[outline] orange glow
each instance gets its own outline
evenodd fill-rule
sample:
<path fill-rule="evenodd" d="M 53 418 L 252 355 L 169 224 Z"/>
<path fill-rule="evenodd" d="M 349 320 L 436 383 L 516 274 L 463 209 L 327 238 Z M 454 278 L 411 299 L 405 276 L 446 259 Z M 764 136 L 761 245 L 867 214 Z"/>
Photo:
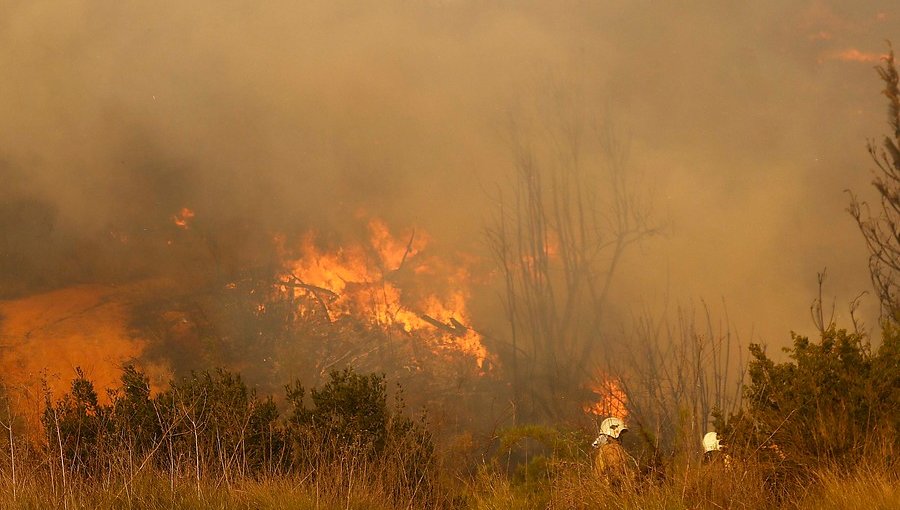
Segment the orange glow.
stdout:
<path fill-rule="evenodd" d="M 26 414 L 38 408 L 36 404 L 41 401 L 39 382 L 42 376 L 46 378 L 55 399 L 68 390 L 71 381 L 75 376 L 75 367 L 81 367 L 89 379 L 93 381 L 101 402 L 108 402 L 106 388 L 118 386 L 122 366 L 139 358 L 148 343 L 143 339 L 137 338 L 129 324 L 131 303 L 155 285 L 144 282 L 125 286 L 81 285 L 7 301 L 0 301 L 0 335 L 4 348 L 0 353 L 0 365 L 3 369 L 3 383 L 9 387 L 11 392 L 22 397 L 18 403 Z M 153 388 L 159 388 L 169 375 L 164 367 L 141 366 L 150 377 Z M 37 414 L 26 416 L 30 420 L 38 420 Z"/>
<path fill-rule="evenodd" d="M 627 397 L 618 380 L 614 378 L 604 377 L 598 381 L 589 383 L 588 386 L 589 391 L 593 394 L 596 400 L 584 404 L 583 409 L 585 413 L 603 417 L 615 416 L 621 418 L 626 418 L 628 414 L 627 405 Z"/>
<path fill-rule="evenodd" d="M 174 224 L 178 227 L 184 229 L 189 229 L 189 222 L 194 218 L 195 214 L 192 210 L 184 206 L 179 212 L 172 217 Z"/>
<path fill-rule="evenodd" d="M 854 48 L 852 48 L 831 54 L 828 59 L 846 62 L 860 62 L 867 63 L 878 62 L 887 57 L 886 55 L 880 54 L 863 52 Z"/>
<path fill-rule="evenodd" d="M 468 289 L 468 272 L 463 268 L 449 268 L 447 263 L 434 256 L 427 256 L 423 253 L 428 243 L 427 235 L 413 230 L 394 236 L 383 221 L 375 219 L 368 223 L 369 243 L 352 245 L 326 250 L 318 247 L 316 233 L 308 233 L 300 240 L 299 257 L 285 261 L 286 273 L 283 283 L 297 297 L 308 297 L 300 310 L 305 314 L 324 314 L 330 322 L 350 316 L 369 320 L 374 325 L 415 335 L 431 343 L 434 352 L 451 351 L 471 356 L 480 368 L 488 355 L 479 333 L 467 326 L 470 318 L 467 307 Z M 284 243 L 284 236 L 278 236 L 275 242 Z"/>

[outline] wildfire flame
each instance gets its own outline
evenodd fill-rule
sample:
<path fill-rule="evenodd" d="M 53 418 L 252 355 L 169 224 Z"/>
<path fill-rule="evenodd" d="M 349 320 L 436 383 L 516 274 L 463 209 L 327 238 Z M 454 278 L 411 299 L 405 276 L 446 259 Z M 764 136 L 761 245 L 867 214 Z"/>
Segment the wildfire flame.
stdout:
<path fill-rule="evenodd" d="M 420 231 L 407 231 L 394 236 L 382 220 L 369 221 L 367 241 L 332 249 L 324 248 L 313 232 L 308 233 L 289 251 L 285 235 L 281 237 L 282 279 L 274 285 L 266 279 L 267 290 L 282 298 L 290 291 L 299 314 L 316 313 L 332 322 L 349 316 L 389 333 L 388 339 L 403 340 L 416 353 L 431 351 L 428 362 L 459 361 L 487 372 L 489 356 L 480 334 L 469 326 L 469 259 L 459 263 L 425 252 L 430 238 Z M 109 401 L 105 389 L 119 385 L 121 365 L 137 362 L 149 376 L 154 390 L 165 386 L 174 371 L 168 360 L 145 359 L 149 347 L 159 341 L 179 349 L 170 359 L 183 358 L 202 349 L 198 322 L 190 311 L 163 306 L 140 312 L 142 320 L 154 324 L 153 330 L 134 327 L 135 313 L 148 303 L 175 301 L 189 285 L 162 277 L 157 280 L 142 280 L 114 285 L 81 284 L 8 300 L 0 300 L 0 367 L 4 368 L 4 385 L 30 394 L 21 404 L 30 408 L 40 394 L 37 384 L 43 373 L 56 396 L 67 390 L 74 368 L 80 366 L 94 383 L 102 401 Z M 170 218 L 177 228 L 191 229 L 195 212 L 185 206 Z M 252 313 L 267 315 L 267 303 L 258 303 Z M 128 238 L 112 229 L 110 237 L 125 244 Z M 239 289 L 238 282 L 223 283 L 226 289 Z"/>
<path fill-rule="evenodd" d="M 584 413 L 600 416 L 615 416 L 620 418 L 624 418 L 628 415 L 626 394 L 622 389 L 619 380 L 609 377 L 602 377 L 597 381 L 593 382 L 588 385 L 588 390 L 595 396 L 596 400 L 586 403 L 583 407 Z"/>
<path fill-rule="evenodd" d="M 193 219 L 195 215 L 194 211 L 184 206 L 177 214 L 173 215 L 172 219 L 175 225 L 180 228 L 185 229 L 189 229 L 189 222 Z"/>
<path fill-rule="evenodd" d="M 422 253 L 428 243 L 428 237 L 420 232 L 411 231 L 402 236 L 394 236 L 383 221 L 375 219 L 368 222 L 369 239 L 367 244 L 349 245 L 330 250 L 320 249 L 315 232 L 308 232 L 300 241 L 299 258 L 287 258 L 284 284 L 296 297 L 308 296 L 315 305 L 304 311 L 311 313 L 325 313 L 331 322 L 347 316 L 366 318 L 381 328 L 395 328 L 433 341 L 437 351 L 446 350 L 461 352 L 474 358 L 479 367 L 483 367 L 488 355 L 479 333 L 469 327 L 467 271 L 458 268 L 439 275 L 435 268 L 448 265 L 435 257 L 426 257 Z M 428 280 L 428 290 L 423 292 L 421 280 Z M 276 242 L 284 243 L 283 237 Z"/>

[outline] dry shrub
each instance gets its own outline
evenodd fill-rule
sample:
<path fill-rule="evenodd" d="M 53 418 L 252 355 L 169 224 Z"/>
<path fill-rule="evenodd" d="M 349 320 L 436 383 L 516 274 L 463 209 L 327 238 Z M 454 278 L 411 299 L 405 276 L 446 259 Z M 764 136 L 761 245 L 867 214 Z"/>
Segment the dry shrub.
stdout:
<path fill-rule="evenodd" d="M 799 499 L 796 507 L 801 510 L 847 510 L 861 508 L 873 510 L 886 510 L 900 508 L 900 464 L 890 449 L 883 447 L 883 454 L 873 456 L 850 470 L 835 464 L 817 469 L 813 483 L 805 496 Z"/>
<path fill-rule="evenodd" d="M 633 484 L 612 486 L 595 476 L 588 465 L 577 466 L 553 480 L 549 509 L 634 509 L 707 508 L 712 509 L 765 508 L 772 507 L 771 495 L 766 491 L 763 478 L 755 466 L 726 466 L 719 464 L 706 466 L 684 466 L 679 469 L 674 469 L 671 477 L 661 483 L 649 478 L 639 478 Z"/>

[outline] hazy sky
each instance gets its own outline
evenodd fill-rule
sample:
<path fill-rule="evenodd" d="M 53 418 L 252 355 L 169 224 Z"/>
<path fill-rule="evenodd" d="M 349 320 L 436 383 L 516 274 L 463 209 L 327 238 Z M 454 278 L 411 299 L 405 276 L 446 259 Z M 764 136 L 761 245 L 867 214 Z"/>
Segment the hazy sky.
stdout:
<path fill-rule="evenodd" d="M 745 337 L 751 332 L 772 344 L 785 345 L 790 330 L 810 331 L 809 304 L 815 294 L 817 272 L 827 266 L 839 313 L 850 298 L 869 287 L 863 242 L 846 210 L 848 188 L 870 196 L 866 140 L 886 133 L 886 106 L 874 68 L 889 38 L 900 43 L 900 5 L 892 1 L 765 0 L 756 2 L 647 2 L 537 0 L 197 1 L 4 0 L 0 6 L 0 199 L 10 203 L 25 198 L 54 206 L 54 230 L 75 238 L 109 230 L 142 231 L 164 223 L 183 205 L 221 225 L 250 216 L 269 228 L 336 228 L 361 208 L 400 227 L 415 224 L 429 231 L 439 247 L 479 250 L 492 202 L 490 189 L 500 186 L 513 161 L 503 131 L 504 121 L 544 95 L 548 83 L 583 94 L 585 109 L 608 117 L 631 138 L 631 162 L 654 197 L 656 213 L 668 223 L 667 234 L 632 252 L 617 284 L 623 305 L 706 301 L 727 303 L 731 318 Z"/>

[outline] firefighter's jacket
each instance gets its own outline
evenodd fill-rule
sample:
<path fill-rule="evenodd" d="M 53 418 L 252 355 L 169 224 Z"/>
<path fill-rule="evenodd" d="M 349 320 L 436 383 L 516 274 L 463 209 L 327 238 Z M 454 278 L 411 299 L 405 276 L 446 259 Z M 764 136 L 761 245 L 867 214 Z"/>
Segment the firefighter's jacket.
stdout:
<path fill-rule="evenodd" d="M 720 468 L 731 469 L 733 465 L 733 462 L 730 455 L 718 450 L 712 450 L 704 453 L 702 460 L 702 464 L 705 466 L 709 466 L 715 468 Z"/>
<path fill-rule="evenodd" d="M 636 464 L 634 460 L 624 449 L 619 441 L 614 439 L 609 439 L 606 443 L 600 446 L 596 455 L 595 462 L 595 474 L 602 480 L 611 484 L 617 485 L 624 482 L 629 483 L 634 481 Z"/>

